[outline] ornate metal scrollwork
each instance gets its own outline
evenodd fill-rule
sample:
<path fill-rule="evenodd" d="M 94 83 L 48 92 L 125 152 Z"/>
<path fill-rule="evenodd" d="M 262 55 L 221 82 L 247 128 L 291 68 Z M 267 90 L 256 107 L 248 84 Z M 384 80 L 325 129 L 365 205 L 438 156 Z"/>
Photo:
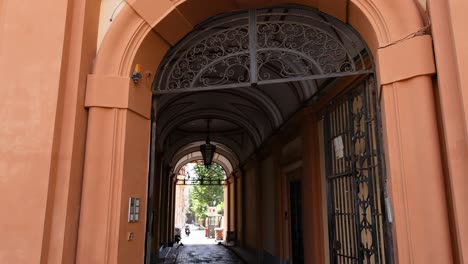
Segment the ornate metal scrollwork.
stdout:
<path fill-rule="evenodd" d="M 162 63 L 153 86 L 153 92 L 160 93 L 243 87 L 250 86 L 254 83 L 262 84 L 286 82 L 342 76 L 370 72 L 364 61 L 365 56 L 369 55 L 365 45 L 359 42 L 359 37 L 345 24 L 315 10 L 306 10 L 295 7 L 279 7 L 271 10 L 256 10 L 249 15 L 245 12 L 216 18 L 198 27 L 173 48 L 169 52 Z"/>
<path fill-rule="evenodd" d="M 308 60 L 301 55 L 290 52 L 283 50 L 264 50 L 266 51 L 259 51 L 257 60 L 258 64 L 258 78 L 259 82 L 273 79 L 294 77 L 305 76 L 309 75 L 317 68 L 314 61 Z"/>
<path fill-rule="evenodd" d="M 351 72 L 356 70 L 351 57 L 341 43 L 335 38 L 321 29 L 302 24 L 285 22 L 263 23 L 258 25 L 258 48 L 260 61 L 262 66 L 267 64 L 271 61 L 282 66 L 279 71 L 282 78 L 304 76 L 318 74 L 326 74 L 344 72 Z M 294 70 L 291 68 L 295 66 Z"/>
<path fill-rule="evenodd" d="M 196 87 L 207 87 L 239 82 L 249 82 L 248 78 L 245 78 L 245 72 L 248 72 L 248 29 L 247 25 L 238 26 L 217 31 L 206 36 L 203 36 L 203 31 L 198 34 L 204 37 L 198 40 L 198 35 L 193 37 L 193 42 L 189 43 L 182 43 L 180 47 L 173 52 L 171 52 L 171 56 L 165 62 L 160 74 L 163 78 L 159 78 L 157 84 L 160 90 L 171 90 L 184 89 Z M 204 31 L 213 31 L 213 28 L 209 28 Z"/>

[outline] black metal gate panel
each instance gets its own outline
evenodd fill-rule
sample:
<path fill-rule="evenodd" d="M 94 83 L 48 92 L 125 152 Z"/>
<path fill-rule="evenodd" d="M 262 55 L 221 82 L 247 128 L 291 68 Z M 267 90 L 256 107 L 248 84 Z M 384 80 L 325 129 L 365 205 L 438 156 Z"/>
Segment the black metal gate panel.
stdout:
<path fill-rule="evenodd" d="M 391 217 L 387 217 L 385 209 L 385 179 L 381 149 L 381 141 L 379 115 L 376 94 L 376 87 L 372 74 L 352 89 L 329 104 L 324 111 L 324 131 L 326 163 L 326 171 L 330 257 L 330 263 L 367 263 L 371 264 L 386 263 L 392 263 L 391 250 L 391 239 L 388 226 L 391 221 Z"/>

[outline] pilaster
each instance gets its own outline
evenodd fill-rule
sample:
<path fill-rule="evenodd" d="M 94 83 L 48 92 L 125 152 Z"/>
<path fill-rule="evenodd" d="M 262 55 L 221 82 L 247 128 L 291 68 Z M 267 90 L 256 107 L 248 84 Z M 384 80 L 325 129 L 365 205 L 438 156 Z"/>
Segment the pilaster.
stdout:
<path fill-rule="evenodd" d="M 81 208 L 78 250 L 76 263 L 96 264 L 111 263 L 143 262 L 145 238 L 146 207 L 148 176 L 148 168 L 150 133 L 150 112 L 151 100 L 149 87 L 142 84 L 136 85 L 131 82 L 129 77 L 107 76 L 94 76 L 89 77 L 86 98 L 86 105 L 89 109 L 89 115 L 83 188 L 83 196 Z M 139 221 L 135 223 L 128 223 L 128 209 L 130 197 L 140 198 L 140 210 Z"/>
<path fill-rule="evenodd" d="M 468 182 L 467 174 L 468 168 L 468 106 L 468 84 L 462 80 L 467 78 L 466 74 L 468 69 L 468 65 L 462 65 L 467 61 L 466 45 L 467 41 L 465 30 L 460 31 L 461 25 L 468 23 L 468 18 L 452 12 L 459 13 L 460 10 L 453 10 L 456 1 L 429 1 L 428 7 L 432 23 L 432 31 L 434 38 L 434 46 L 437 71 L 436 101 L 439 109 L 439 123 L 442 143 L 442 152 L 444 159 L 444 167 L 452 235 L 452 245 L 455 263 L 465 263 L 468 258 L 468 204 L 468 193 L 466 189 Z M 459 6 L 467 3 L 458 2 Z"/>
<path fill-rule="evenodd" d="M 323 207 L 324 206 L 323 195 L 323 183 L 324 179 L 321 173 L 320 150 L 318 118 L 318 113 L 307 111 L 310 109 L 305 109 L 302 114 L 302 127 L 303 153 L 302 172 L 303 176 L 302 180 L 303 188 L 303 205 L 310 205 L 303 208 L 304 238 L 309 237 L 312 239 L 304 239 L 304 248 L 310 248 L 304 252 L 304 263 L 326 263 L 325 252 L 325 248 L 327 244 L 324 239 L 324 235 L 326 227 L 324 223 L 322 215 L 326 212 Z"/>
<path fill-rule="evenodd" d="M 428 36 L 417 36 L 380 49 L 378 53 L 378 66 L 383 83 L 379 100 L 382 111 L 384 148 L 388 180 L 388 188 L 392 202 L 395 252 L 395 258 L 398 263 L 439 263 L 452 261 L 451 245 L 443 170 L 437 121 L 437 116 L 431 75 L 433 66 L 420 64 L 424 60 L 428 63 L 433 63 L 433 58 L 427 51 L 433 47 Z M 402 67 L 408 75 L 401 72 L 398 65 Z M 437 239 L 426 239 L 429 237 L 437 237 Z M 400 63 L 396 64 L 397 59 Z"/>

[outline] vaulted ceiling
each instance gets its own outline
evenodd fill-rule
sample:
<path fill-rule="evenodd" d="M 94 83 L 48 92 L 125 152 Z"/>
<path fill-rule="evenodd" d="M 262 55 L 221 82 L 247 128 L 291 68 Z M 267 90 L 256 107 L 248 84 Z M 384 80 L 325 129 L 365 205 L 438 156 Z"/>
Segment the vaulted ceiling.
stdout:
<path fill-rule="evenodd" d="M 158 146 L 165 154 L 166 158 L 176 164 L 182 157 L 198 151 L 196 145 L 203 142 L 207 136 L 207 120 L 210 120 L 210 140 L 220 146 L 220 152 L 234 167 L 245 160 L 253 153 L 279 128 L 299 110 L 305 106 L 312 104 L 332 87 L 338 77 L 368 73 L 372 71 L 364 61 L 369 56 L 369 52 L 357 34 L 347 25 L 316 10 L 306 9 L 295 6 L 280 7 L 220 15 L 200 25 L 170 50 L 161 64 L 153 86 L 157 99 L 156 113 Z M 252 35 L 252 27 L 257 28 Z"/>

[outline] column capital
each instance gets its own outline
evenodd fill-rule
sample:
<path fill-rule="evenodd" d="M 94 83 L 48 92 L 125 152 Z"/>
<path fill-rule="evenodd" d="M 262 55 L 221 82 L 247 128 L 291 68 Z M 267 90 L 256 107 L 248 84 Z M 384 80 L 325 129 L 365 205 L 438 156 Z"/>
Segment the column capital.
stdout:
<path fill-rule="evenodd" d="M 432 37 L 429 35 L 422 35 L 420 36 L 416 36 L 400 42 L 396 42 L 395 44 L 386 46 L 378 49 L 377 54 L 378 69 L 377 70 L 380 84 L 384 85 L 411 78 L 424 75 L 431 75 L 436 72 L 433 51 Z"/>
<path fill-rule="evenodd" d="M 234 182 L 235 184 L 235 178 L 236 178 L 234 174 L 232 175 L 228 178 L 227 177 L 226 181 L 228 184 L 229 185 L 233 184 Z"/>
<path fill-rule="evenodd" d="M 116 76 L 96 75 L 92 74 L 88 75 L 85 104 L 85 107 L 91 107 L 114 108 L 128 109 L 148 119 L 151 117 L 151 101 L 152 93 L 147 83 L 148 81 L 142 79 L 140 84 L 134 84 L 129 77 L 121 76 Z"/>

